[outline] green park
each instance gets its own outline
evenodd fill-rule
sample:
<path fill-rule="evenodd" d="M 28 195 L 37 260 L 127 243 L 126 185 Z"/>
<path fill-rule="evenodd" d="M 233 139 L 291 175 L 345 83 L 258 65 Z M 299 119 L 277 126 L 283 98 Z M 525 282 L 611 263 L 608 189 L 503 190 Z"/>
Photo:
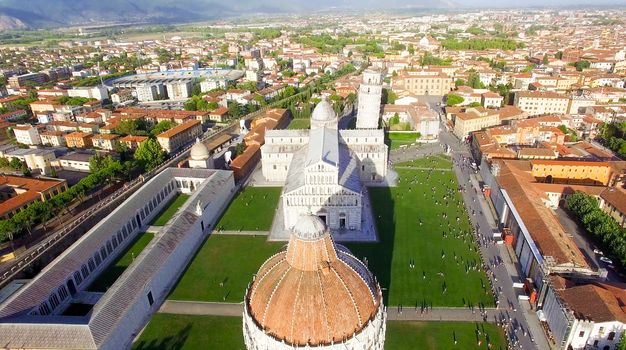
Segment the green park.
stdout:
<path fill-rule="evenodd" d="M 205 316 L 162 314 L 155 314 L 151 321 L 134 344 L 133 350 L 222 349 L 245 349 L 243 338 L 241 317 Z M 507 348 L 505 337 L 496 325 L 487 323 L 455 322 L 435 322 L 387 321 L 385 349 L 390 350 L 411 350 L 415 349 L 426 350 L 451 349 L 467 350 L 482 349 L 503 350 Z"/>
<path fill-rule="evenodd" d="M 446 156 L 433 156 L 395 165 L 398 179 L 397 187 L 372 187 L 368 189 L 379 236 L 379 243 L 350 243 L 346 245 L 357 257 L 365 261 L 381 285 L 386 305 L 443 307 L 494 306 L 494 301 L 489 280 L 481 269 L 482 265 L 453 171 L 451 161 Z M 207 238 L 169 295 L 168 300 L 237 303 L 242 302 L 247 285 L 264 261 L 284 246 L 286 242 L 267 242 L 266 232 L 270 229 L 282 188 L 260 187 L 245 187 L 237 194 L 216 225 L 218 231 Z M 240 318 L 156 314 L 135 345 L 135 349 L 201 348 L 199 344 L 212 344 L 213 348 L 243 349 Z M 482 349 L 487 341 L 496 349 L 505 348 L 506 343 L 499 329 L 491 324 L 389 321 L 387 326 L 386 349 L 435 349 L 437 344 L 450 344 L 444 348 Z M 259 231 L 258 236 L 252 232 L 234 234 L 227 231 Z M 484 327 L 480 337 L 475 327 Z"/>

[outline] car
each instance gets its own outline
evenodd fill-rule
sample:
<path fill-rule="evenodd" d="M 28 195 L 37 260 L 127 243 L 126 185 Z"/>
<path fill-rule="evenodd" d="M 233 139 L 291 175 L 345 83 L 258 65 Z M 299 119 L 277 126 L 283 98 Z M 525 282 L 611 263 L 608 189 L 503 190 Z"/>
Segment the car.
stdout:
<path fill-rule="evenodd" d="M 612 260 L 604 256 L 602 256 L 598 259 L 601 261 L 607 264 L 613 264 Z"/>
<path fill-rule="evenodd" d="M 594 253 L 602 256 L 604 255 L 603 252 L 596 248 L 594 249 L 593 250 Z"/>

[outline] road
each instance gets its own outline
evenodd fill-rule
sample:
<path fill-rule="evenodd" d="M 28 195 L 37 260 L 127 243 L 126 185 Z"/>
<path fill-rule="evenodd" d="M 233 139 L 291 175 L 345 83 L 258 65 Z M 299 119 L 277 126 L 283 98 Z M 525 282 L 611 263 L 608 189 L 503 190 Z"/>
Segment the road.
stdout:
<path fill-rule="evenodd" d="M 507 326 L 506 331 L 511 343 L 516 348 L 531 349 L 549 349 L 550 347 L 534 311 L 530 309 L 529 303 L 525 300 L 521 305 L 518 297 L 522 292 L 513 288 L 513 282 L 521 282 L 521 274 L 515 257 L 508 246 L 496 244 L 493 240 L 493 233 L 497 226 L 497 219 L 493 215 L 479 187 L 479 183 L 471 166 L 471 155 L 466 145 L 459 143 L 458 139 L 447 131 L 442 131 L 440 135 L 441 150 L 445 144 L 450 146 L 454 169 L 460 184 L 466 188 L 462 194 L 468 213 L 477 232 L 476 238 L 479 245 L 481 254 L 485 263 L 497 296 L 497 303 L 499 307 L 503 311 Z"/>

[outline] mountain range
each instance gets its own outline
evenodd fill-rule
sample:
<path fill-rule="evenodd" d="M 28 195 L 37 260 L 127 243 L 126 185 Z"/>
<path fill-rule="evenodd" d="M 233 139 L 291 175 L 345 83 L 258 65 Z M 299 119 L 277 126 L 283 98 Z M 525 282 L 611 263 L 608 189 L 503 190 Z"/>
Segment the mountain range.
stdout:
<path fill-rule="evenodd" d="M 230 1 L 210 0 L 0 0 L 0 30 L 30 28 L 63 27 L 81 25 L 94 25 L 108 23 L 180 23 L 210 20 L 247 14 L 264 13 L 310 13 L 316 11 L 364 9 L 404 9 L 408 8 L 419 9 L 456 9 L 466 6 L 520 6 L 516 0 L 500 0 L 497 5 L 493 5 L 492 0 L 317 0 L 234 0 Z M 546 6 L 575 5 L 587 0 L 527 0 L 524 4 L 531 6 L 539 5 Z M 625 0 L 590 0 L 596 2 L 622 4 Z"/>

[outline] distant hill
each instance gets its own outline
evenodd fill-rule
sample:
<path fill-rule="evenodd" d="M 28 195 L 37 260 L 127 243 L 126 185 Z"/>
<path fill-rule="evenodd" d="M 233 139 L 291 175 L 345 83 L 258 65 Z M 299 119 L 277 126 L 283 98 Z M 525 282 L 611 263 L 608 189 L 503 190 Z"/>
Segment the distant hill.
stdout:
<path fill-rule="evenodd" d="M 236 0 L 228 1 L 206 0 L 0 0 L 0 30 L 23 28 L 27 26 L 31 28 L 60 27 L 64 26 L 98 24 L 116 22 L 180 23 L 215 19 L 251 13 L 284 13 L 339 9 L 411 7 L 418 8 L 449 8 L 458 6 L 451 0 L 393 0 L 389 1 L 371 0 L 317 0 L 313 1 L 303 0 Z"/>

